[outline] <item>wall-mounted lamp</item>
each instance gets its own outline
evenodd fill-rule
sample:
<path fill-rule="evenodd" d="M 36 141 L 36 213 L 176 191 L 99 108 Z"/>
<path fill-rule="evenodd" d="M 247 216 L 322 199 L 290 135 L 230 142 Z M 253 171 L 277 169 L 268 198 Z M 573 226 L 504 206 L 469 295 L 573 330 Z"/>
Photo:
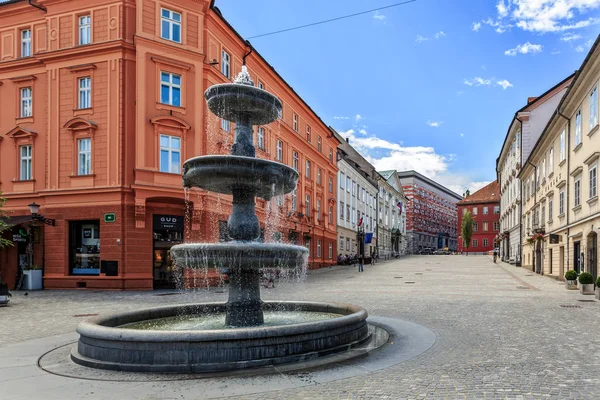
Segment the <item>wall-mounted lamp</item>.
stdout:
<path fill-rule="evenodd" d="M 220 63 L 215 59 L 212 60 L 214 61 L 207 63 L 203 63 L 206 65 L 212 66 L 217 65 Z"/>

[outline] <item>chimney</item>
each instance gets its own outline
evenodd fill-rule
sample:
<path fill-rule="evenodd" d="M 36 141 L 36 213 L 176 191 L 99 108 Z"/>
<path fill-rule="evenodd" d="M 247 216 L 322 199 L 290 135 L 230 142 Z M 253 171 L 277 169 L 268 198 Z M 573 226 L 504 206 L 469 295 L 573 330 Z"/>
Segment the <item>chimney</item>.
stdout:
<path fill-rule="evenodd" d="M 349 138 L 346 138 L 346 142 L 349 143 Z"/>
<path fill-rule="evenodd" d="M 528 97 L 527 104 L 530 104 L 538 98 L 536 97 Z"/>

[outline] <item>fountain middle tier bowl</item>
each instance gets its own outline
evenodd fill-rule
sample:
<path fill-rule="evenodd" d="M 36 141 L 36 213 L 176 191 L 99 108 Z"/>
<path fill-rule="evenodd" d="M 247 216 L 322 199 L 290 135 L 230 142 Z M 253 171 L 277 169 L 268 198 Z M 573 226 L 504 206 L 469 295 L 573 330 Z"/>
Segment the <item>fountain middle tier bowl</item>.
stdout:
<path fill-rule="evenodd" d="M 231 195 L 234 189 L 251 191 L 258 197 L 268 200 L 275 196 L 287 194 L 295 189 L 298 179 L 298 172 L 284 164 L 268 160 L 251 157 L 227 155 L 220 156 L 201 156 L 192 158 L 186 161 L 183 166 L 183 187 L 198 187 L 208 191 Z"/>
<path fill-rule="evenodd" d="M 262 268 L 299 269 L 306 263 L 308 255 L 308 249 L 302 246 L 274 243 L 244 242 L 233 241 L 222 243 L 193 243 L 176 245 L 171 248 L 171 254 L 174 258 L 177 265 L 192 268 L 202 268 L 211 267 L 235 269 L 244 268 L 258 269 Z"/>
<path fill-rule="evenodd" d="M 227 305 L 220 303 L 194 304 L 162 307 L 97 317 L 80 323 L 77 329 L 80 337 L 77 348 L 72 350 L 71 357 L 74 362 L 89 367 L 121 371 L 186 373 L 234 370 L 303 361 L 350 349 L 367 341 L 370 337 L 367 321 L 368 314 L 363 308 L 349 304 L 302 302 L 264 302 L 261 308 L 266 312 L 292 314 L 299 322 L 287 325 L 263 326 L 214 330 L 150 330 L 128 328 L 129 324 L 143 324 L 152 325 L 153 321 L 159 322 L 165 318 L 196 319 L 205 315 L 209 318 L 225 312 Z M 323 319 L 301 317 L 311 313 L 324 315 Z"/>
<path fill-rule="evenodd" d="M 242 122 L 251 125 L 265 125 L 276 120 L 278 118 L 282 108 L 280 100 L 275 96 L 264 90 L 249 85 L 230 83 L 214 85 L 207 89 L 204 96 L 212 113 L 224 119 L 234 122 Z"/>

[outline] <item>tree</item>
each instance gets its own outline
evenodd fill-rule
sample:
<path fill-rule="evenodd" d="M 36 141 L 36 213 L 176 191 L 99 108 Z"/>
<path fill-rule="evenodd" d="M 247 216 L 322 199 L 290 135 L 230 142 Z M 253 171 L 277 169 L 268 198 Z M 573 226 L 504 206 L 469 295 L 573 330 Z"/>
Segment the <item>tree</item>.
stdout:
<path fill-rule="evenodd" d="M 12 246 L 12 242 L 8 240 L 1 237 L 2 233 L 9 228 L 9 227 L 5 221 L 4 217 L 5 215 L 2 209 L 3 207 L 6 203 L 6 199 L 2 197 L 1 196 L 2 193 L 0 191 L 0 249 L 1 249 L 8 246 Z"/>
<path fill-rule="evenodd" d="M 474 220 L 470 212 L 468 210 L 463 216 L 462 220 L 461 231 L 463 243 L 467 250 L 467 256 L 468 254 L 468 250 L 471 240 L 473 232 L 473 226 Z"/>

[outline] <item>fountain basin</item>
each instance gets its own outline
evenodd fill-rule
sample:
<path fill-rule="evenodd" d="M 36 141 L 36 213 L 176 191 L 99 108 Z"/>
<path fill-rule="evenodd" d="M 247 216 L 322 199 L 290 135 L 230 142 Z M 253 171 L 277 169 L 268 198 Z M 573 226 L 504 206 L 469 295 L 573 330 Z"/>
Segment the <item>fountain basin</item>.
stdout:
<path fill-rule="evenodd" d="M 248 84 L 227 83 L 214 85 L 207 89 L 204 95 L 208 106 L 211 112 L 220 117 L 235 123 L 242 119 L 247 125 L 265 125 L 277 119 L 283 106 L 277 97 L 266 91 Z"/>
<path fill-rule="evenodd" d="M 286 325 L 196 331 L 192 330 L 169 331 L 128 329 L 123 325 L 184 315 L 225 313 L 227 305 L 220 303 L 210 303 L 170 306 L 97 317 L 79 324 L 77 331 L 80 335 L 77 349 L 71 353 L 72 360 L 78 364 L 95 368 L 123 371 L 187 373 L 225 371 L 309 360 L 336 352 L 347 350 L 368 340 L 367 312 L 363 308 L 349 304 L 302 302 L 266 302 L 262 304 L 263 311 L 294 312 L 310 312 L 336 314 L 340 316 L 322 320 Z"/>
<path fill-rule="evenodd" d="M 188 187 L 197 187 L 214 192 L 231 195 L 232 189 L 241 188 L 248 191 L 252 191 L 258 197 L 268 200 L 275 196 L 285 194 L 295 190 L 298 178 L 298 172 L 284 164 L 268 160 L 242 156 L 224 155 L 226 156 L 201 156 L 189 159 L 183 164 L 183 186 Z"/>

